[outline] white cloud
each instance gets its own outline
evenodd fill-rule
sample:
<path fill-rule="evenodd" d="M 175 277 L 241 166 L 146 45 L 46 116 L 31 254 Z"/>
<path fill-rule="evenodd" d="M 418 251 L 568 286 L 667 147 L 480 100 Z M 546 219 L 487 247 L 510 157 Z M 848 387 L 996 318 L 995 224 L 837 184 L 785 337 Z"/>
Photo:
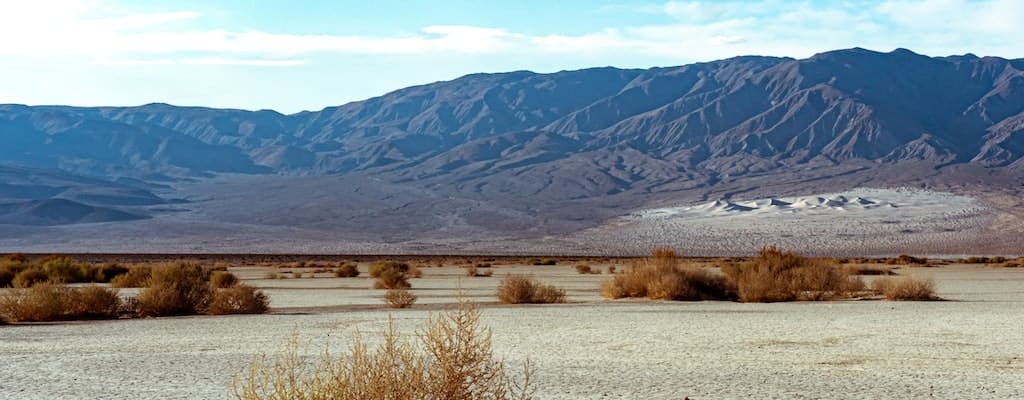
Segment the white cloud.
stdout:
<path fill-rule="evenodd" d="M 201 13 L 187 10 L 158 13 L 118 14 L 104 3 L 71 0 L 58 2 L 0 2 L 0 36 L 15 39 L 0 41 L 0 56 L 82 59 L 94 64 L 140 65 L 151 64 L 283 66 L 301 65 L 317 54 L 434 54 L 438 53 L 532 55 L 557 54 L 620 57 L 630 54 L 666 58 L 683 62 L 749 54 L 783 55 L 801 57 L 829 49 L 858 46 L 885 49 L 908 47 L 934 55 L 969 51 L 1019 57 L 1024 50 L 1019 37 L 1024 37 L 1024 25 L 1018 22 L 1024 14 L 1024 0 L 903 0 L 839 3 L 766 1 L 675 1 L 627 6 L 606 6 L 601 9 L 664 14 L 667 22 L 655 25 L 613 27 L 575 35 L 557 34 L 528 35 L 500 28 L 452 25 L 423 27 L 420 32 L 401 36 L 361 36 L 276 33 L 255 30 L 193 29 L 190 23 L 204 18 Z"/>

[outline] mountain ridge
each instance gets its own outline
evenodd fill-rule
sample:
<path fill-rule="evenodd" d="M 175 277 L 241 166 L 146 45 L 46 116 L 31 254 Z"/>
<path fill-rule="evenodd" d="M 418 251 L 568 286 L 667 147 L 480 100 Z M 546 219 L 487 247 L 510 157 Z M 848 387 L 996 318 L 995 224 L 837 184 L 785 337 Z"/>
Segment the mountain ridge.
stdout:
<path fill-rule="evenodd" d="M 905 49 L 883 52 L 857 48 L 820 53 L 804 59 L 746 56 L 679 66 L 644 69 L 593 68 L 544 74 L 527 71 L 466 75 L 452 80 L 408 87 L 365 100 L 298 113 L 174 106 L 157 102 L 135 107 L 87 107 L 0 105 L 0 167 L 17 168 L 28 178 L 45 173 L 67 174 L 30 199 L 0 195 L 0 202 L 44 201 L 76 193 L 115 193 L 107 198 L 75 195 L 68 199 L 90 207 L 109 207 L 112 223 L 130 216 L 149 217 L 195 213 L 211 220 L 258 226 L 266 221 L 287 225 L 289 212 L 334 232 L 352 232 L 396 214 L 412 228 L 374 228 L 371 240 L 414 240 L 423 234 L 483 235 L 557 234 L 593 226 L 645 206 L 733 196 L 819 193 L 862 185 L 915 187 L 954 191 L 990 190 L 1018 194 L 1024 181 L 1024 60 L 965 55 L 930 58 Z M 342 204 L 355 209 L 325 211 L 319 218 L 316 209 Z M 275 216 L 238 214 L 249 206 Z M 269 199 L 290 205 L 277 212 Z M 127 194 L 124 183 L 144 192 Z M 321 191 L 318 185 L 346 185 Z M 258 191 L 243 187 L 241 183 L 258 185 Z M 217 192 L 222 183 L 234 192 Z"/>

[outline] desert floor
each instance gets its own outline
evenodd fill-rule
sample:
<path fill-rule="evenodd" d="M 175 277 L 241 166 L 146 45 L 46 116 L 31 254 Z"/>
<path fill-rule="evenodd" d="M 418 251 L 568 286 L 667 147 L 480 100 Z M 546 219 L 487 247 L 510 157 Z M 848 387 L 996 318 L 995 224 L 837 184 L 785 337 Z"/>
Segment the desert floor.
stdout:
<path fill-rule="evenodd" d="M 1024 269 L 953 265 L 931 268 L 900 268 L 898 274 L 932 277 L 944 302 L 896 302 L 865 300 L 811 303 L 746 304 L 726 302 L 605 301 L 598 295 L 599 282 L 608 275 L 578 275 L 570 264 L 554 266 L 496 266 L 495 277 L 466 278 L 459 267 L 426 268 L 423 278 L 411 280 L 420 302 L 410 310 L 383 309 L 380 290 L 370 289 L 372 281 L 364 276 L 347 280 L 327 277 L 266 280 L 267 267 L 241 267 L 231 269 L 252 284 L 264 288 L 272 301 L 273 313 L 258 316 L 194 317 L 0 326 L 0 399 L 229 399 L 234 374 L 244 371 L 253 356 L 278 350 L 295 334 L 314 356 L 328 344 L 334 351 L 345 349 L 356 331 L 368 342 L 377 337 L 391 316 L 401 331 L 412 334 L 426 317 L 454 303 L 459 284 L 467 300 L 481 304 L 484 324 L 493 330 L 494 350 L 516 370 L 528 359 L 536 369 L 538 399 L 695 399 L 892 398 L 1006 399 L 1024 397 Z M 493 295 L 501 274 L 528 273 L 568 290 L 568 305 L 500 306 Z"/>

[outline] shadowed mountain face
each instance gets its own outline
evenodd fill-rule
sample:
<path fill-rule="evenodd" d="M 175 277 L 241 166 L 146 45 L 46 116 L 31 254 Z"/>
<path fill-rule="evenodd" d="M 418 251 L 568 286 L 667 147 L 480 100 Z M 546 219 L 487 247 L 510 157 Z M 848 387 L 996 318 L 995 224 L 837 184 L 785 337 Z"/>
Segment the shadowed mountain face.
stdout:
<path fill-rule="evenodd" d="M 555 232 L 590 225 L 648 203 L 670 199 L 687 201 L 757 190 L 778 193 L 809 189 L 811 193 L 853 184 L 913 185 L 956 189 L 975 184 L 1017 191 L 1024 169 L 1024 61 L 975 56 L 929 57 L 901 49 L 888 53 L 851 49 L 819 54 L 807 59 L 742 57 L 678 67 L 631 70 L 600 68 L 544 74 L 525 72 L 469 75 L 450 81 L 406 88 L 373 99 L 288 116 L 271 111 L 241 111 L 152 104 L 138 107 L 0 106 L 0 164 L 24 167 L 21 179 L 49 170 L 105 182 L 79 185 L 71 192 L 0 182 L 0 194 L 33 200 L 61 197 L 95 206 L 137 207 L 167 203 L 151 191 L 174 196 L 180 182 L 230 181 L 235 177 L 303 175 L 301 191 L 286 180 L 264 189 L 284 191 L 267 197 L 246 189 L 253 197 L 235 199 L 241 204 L 288 193 L 301 198 L 320 176 L 324 185 L 342 178 L 347 184 L 386 185 L 380 197 L 338 189 L 303 204 L 308 205 L 356 202 L 363 207 L 359 213 L 329 216 L 339 230 L 348 230 L 395 207 L 426 219 L 451 217 L 471 226 L 495 225 L 495 220 L 511 221 L 508 230 L 547 224 Z M 474 214 L 436 204 L 443 198 L 456 199 L 450 207 L 479 204 Z M 115 183 L 117 196 L 105 195 Z"/>

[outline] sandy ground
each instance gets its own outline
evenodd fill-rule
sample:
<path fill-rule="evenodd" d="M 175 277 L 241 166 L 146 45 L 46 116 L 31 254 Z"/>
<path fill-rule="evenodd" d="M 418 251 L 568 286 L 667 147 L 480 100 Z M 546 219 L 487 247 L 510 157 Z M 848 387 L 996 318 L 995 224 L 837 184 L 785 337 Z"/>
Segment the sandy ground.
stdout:
<path fill-rule="evenodd" d="M 847 301 L 814 303 L 756 304 L 697 302 L 603 301 L 597 294 L 598 283 L 608 275 L 577 275 L 570 265 L 547 267 L 497 267 L 495 273 L 526 272 L 567 289 L 570 304 L 508 307 L 495 305 L 493 293 L 499 278 L 464 278 L 460 281 L 469 300 L 483 303 L 483 323 L 493 329 L 495 350 L 515 368 L 528 358 L 537 369 L 538 399 L 720 399 L 882 398 L 1001 399 L 1024 397 L 1024 270 L 966 266 L 902 269 L 898 273 L 934 277 L 944 302 Z M 0 326 L 0 399 L 228 399 L 233 375 L 243 370 L 253 355 L 278 350 L 294 333 L 316 353 L 328 343 L 334 350 L 344 348 L 357 330 L 368 340 L 377 336 L 392 315 L 399 328 L 411 333 L 431 313 L 454 301 L 460 268 L 426 268 L 424 278 L 412 281 L 421 302 L 414 309 L 391 311 L 380 308 L 382 291 L 369 289 L 370 279 L 318 278 L 263 280 L 265 268 L 241 268 L 234 271 L 267 291 L 275 308 L 274 314 L 254 316 L 200 317 L 9 326 Z"/>

